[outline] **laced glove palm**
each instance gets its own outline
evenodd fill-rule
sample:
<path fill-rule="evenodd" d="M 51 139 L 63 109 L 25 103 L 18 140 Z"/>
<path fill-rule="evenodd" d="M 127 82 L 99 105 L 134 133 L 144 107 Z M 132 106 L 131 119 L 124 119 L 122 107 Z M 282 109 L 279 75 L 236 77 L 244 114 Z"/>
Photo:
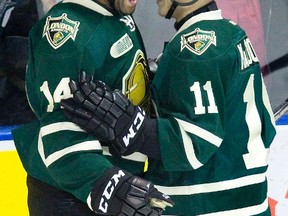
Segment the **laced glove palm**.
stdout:
<path fill-rule="evenodd" d="M 92 77 L 85 72 L 81 72 L 78 82 L 72 81 L 69 84 L 71 90 L 73 95 L 73 99 L 62 100 L 61 105 L 64 109 L 65 115 L 73 122 L 78 125 L 89 133 L 94 135 L 99 140 L 107 143 L 110 148 L 110 152 L 115 156 L 128 155 L 140 149 L 144 142 L 146 134 L 149 129 L 149 119 L 146 115 L 145 111 L 138 106 L 133 105 L 118 89 L 113 91 L 104 83 L 100 81 L 93 81 Z"/>

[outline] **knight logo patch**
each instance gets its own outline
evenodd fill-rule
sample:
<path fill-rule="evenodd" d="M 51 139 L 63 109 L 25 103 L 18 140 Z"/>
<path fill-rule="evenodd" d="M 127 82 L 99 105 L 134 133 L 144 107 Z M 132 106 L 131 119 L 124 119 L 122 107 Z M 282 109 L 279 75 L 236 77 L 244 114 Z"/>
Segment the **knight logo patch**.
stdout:
<path fill-rule="evenodd" d="M 55 49 L 57 49 L 67 42 L 70 38 L 75 41 L 77 33 L 79 29 L 80 22 L 71 20 L 68 18 L 66 13 L 63 13 L 62 15 L 58 17 L 54 17 L 48 16 L 45 24 L 42 37 L 46 37 L 50 45 Z"/>
<path fill-rule="evenodd" d="M 181 38 L 181 51 L 186 48 L 190 51 L 197 55 L 202 55 L 211 45 L 212 43 L 215 47 L 216 45 L 216 39 L 215 32 L 213 31 L 205 31 L 198 28 L 193 31 L 187 34 L 182 35 Z"/>
<path fill-rule="evenodd" d="M 123 82 L 122 84 L 123 90 L 122 90 L 131 102 L 135 105 L 141 105 L 144 109 L 148 107 L 143 106 L 145 102 L 148 89 L 148 79 L 147 64 L 144 53 L 138 50 L 134 58 L 133 63 L 128 71 L 123 78 Z"/>

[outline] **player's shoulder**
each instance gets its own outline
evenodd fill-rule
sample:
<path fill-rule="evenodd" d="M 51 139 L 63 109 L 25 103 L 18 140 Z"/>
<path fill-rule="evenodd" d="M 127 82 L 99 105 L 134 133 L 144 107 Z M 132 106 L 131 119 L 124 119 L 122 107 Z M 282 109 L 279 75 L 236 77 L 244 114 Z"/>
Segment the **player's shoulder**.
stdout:
<path fill-rule="evenodd" d="M 47 14 L 46 17 L 49 16 L 58 16 L 64 13 L 68 15 L 71 19 L 75 19 L 80 21 L 84 21 L 89 23 L 93 21 L 98 20 L 102 17 L 110 14 L 107 10 L 107 13 L 101 12 L 100 8 L 97 10 L 89 7 L 89 5 L 82 4 L 78 3 L 64 3 L 64 0 L 63 3 L 59 3 L 54 6 Z"/>
<path fill-rule="evenodd" d="M 39 21 L 32 29 L 30 33 L 30 37 L 34 46 L 39 48 L 39 52 L 51 53 L 55 53 L 56 50 L 58 54 L 59 53 L 71 53 L 74 49 L 75 51 L 84 48 L 88 44 L 92 34 L 93 34 L 104 17 L 103 15 L 96 12 L 86 7 L 76 4 L 60 4 L 62 3 L 56 5 L 42 18 Z"/>
<path fill-rule="evenodd" d="M 240 39 L 245 36 L 245 32 L 236 24 L 228 20 L 224 19 L 217 20 L 206 20 L 195 23 L 178 32 L 174 38 L 170 42 L 170 51 L 175 54 L 177 53 L 178 56 L 185 59 L 185 55 L 189 59 L 196 61 L 200 61 L 211 60 L 212 57 L 222 56 L 224 54 L 234 47 Z"/>
<path fill-rule="evenodd" d="M 76 33 L 86 32 L 86 34 L 93 30 L 102 22 L 105 17 L 104 15 L 87 7 L 77 4 L 59 3 L 52 8 L 46 15 L 43 19 L 47 28 L 53 28 L 55 27 L 54 31 L 60 30 L 64 30 L 68 31 L 75 29 L 77 32 Z M 51 24 L 48 27 L 47 24 Z"/>
<path fill-rule="evenodd" d="M 246 33 L 243 28 L 242 28 L 235 22 L 229 19 L 223 19 L 222 24 L 223 28 L 222 29 L 222 34 L 225 35 L 229 35 L 229 38 L 230 36 L 232 42 L 237 43 L 240 39 L 241 41 L 244 37 L 248 37 L 246 35 Z M 221 30 L 221 25 L 220 28 L 218 31 L 220 32 Z"/>

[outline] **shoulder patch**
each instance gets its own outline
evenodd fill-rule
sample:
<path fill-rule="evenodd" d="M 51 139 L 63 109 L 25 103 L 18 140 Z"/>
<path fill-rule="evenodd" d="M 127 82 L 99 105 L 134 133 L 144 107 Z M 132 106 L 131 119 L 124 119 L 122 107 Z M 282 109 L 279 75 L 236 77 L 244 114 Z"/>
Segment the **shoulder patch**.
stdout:
<path fill-rule="evenodd" d="M 214 31 L 205 31 L 198 28 L 195 29 L 195 30 L 187 34 L 183 34 L 181 37 L 181 51 L 186 48 L 190 51 L 197 55 L 202 55 L 211 45 L 212 44 L 216 46 L 216 36 Z"/>
<path fill-rule="evenodd" d="M 113 44 L 110 50 L 110 54 L 113 58 L 117 58 L 123 55 L 133 48 L 133 44 L 132 40 L 127 33 L 123 36 L 117 41 Z"/>
<path fill-rule="evenodd" d="M 79 29 L 80 22 L 71 20 L 68 18 L 66 13 L 63 13 L 61 16 L 57 17 L 53 17 L 49 16 L 46 18 L 46 22 L 44 28 L 42 37 L 46 37 L 49 43 L 54 49 L 57 49 L 67 42 L 70 38 L 75 41 L 77 33 Z"/>

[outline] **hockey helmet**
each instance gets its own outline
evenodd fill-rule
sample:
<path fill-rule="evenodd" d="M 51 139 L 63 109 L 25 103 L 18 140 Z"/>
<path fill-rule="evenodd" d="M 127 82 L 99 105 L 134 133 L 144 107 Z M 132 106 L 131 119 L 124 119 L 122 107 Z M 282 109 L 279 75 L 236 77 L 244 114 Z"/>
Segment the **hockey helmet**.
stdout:
<path fill-rule="evenodd" d="M 188 6 L 192 5 L 198 1 L 199 0 L 192 0 L 189 2 L 182 3 L 175 0 L 171 0 L 172 4 L 170 8 L 165 17 L 165 18 L 170 19 L 172 16 L 174 12 L 178 5 L 179 6 Z"/>
<path fill-rule="evenodd" d="M 188 6 L 190 6 L 196 3 L 197 2 L 199 2 L 199 6 L 202 2 L 202 6 L 203 4 L 205 5 L 210 4 L 208 3 L 215 2 L 213 3 L 212 4 L 214 8 L 214 5 L 216 5 L 215 0 L 192 0 L 188 2 L 179 2 L 176 0 L 171 0 L 172 4 L 170 8 L 165 17 L 165 18 L 170 19 L 172 16 L 178 5 L 179 6 L 183 7 Z"/>

